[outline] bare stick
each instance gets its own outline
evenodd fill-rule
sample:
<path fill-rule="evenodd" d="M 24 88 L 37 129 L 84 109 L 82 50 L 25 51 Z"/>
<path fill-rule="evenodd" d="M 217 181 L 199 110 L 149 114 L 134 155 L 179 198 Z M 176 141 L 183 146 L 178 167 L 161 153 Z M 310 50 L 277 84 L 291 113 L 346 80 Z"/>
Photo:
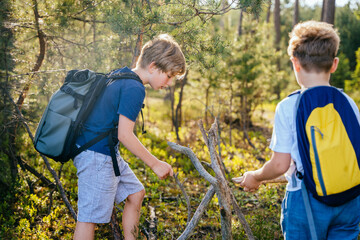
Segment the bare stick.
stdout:
<path fill-rule="evenodd" d="M 262 182 L 262 184 L 275 183 L 286 183 L 288 182 L 284 175 L 283 175 L 279 177 L 271 180 L 267 180 Z"/>
<path fill-rule="evenodd" d="M 77 216 L 71 204 L 68 200 L 61 182 L 60 181 L 56 173 L 52 167 L 51 167 L 49 162 L 47 158 L 42 154 L 40 154 L 48 169 L 54 178 L 62 198 L 65 204 L 66 205 L 75 221 L 77 220 Z M 6 94 L 14 106 L 17 113 L 21 121 L 25 127 L 31 140 L 34 141 L 34 138 L 20 110 L 8 92 L 4 89 Z"/>
<path fill-rule="evenodd" d="M 255 239 L 251 230 L 237 202 L 235 198 L 235 197 L 231 191 L 232 201 L 233 209 L 234 209 L 237 215 L 240 222 L 244 228 L 246 234 L 248 238 L 249 239 L 251 240 Z"/>
<path fill-rule="evenodd" d="M 123 240 L 123 237 L 121 231 L 120 226 L 118 222 L 116 217 L 117 215 L 116 207 L 114 205 L 113 210 L 111 217 L 111 222 L 110 220 L 111 226 L 113 233 L 114 240 Z"/>
<path fill-rule="evenodd" d="M 178 239 L 179 240 L 186 240 L 190 236 L 197 225 L 199 223 L 200 219 L 204 212 L 205 212 L 206 208 L 213 197 L 215 193 L 215 190 L 213 186 L 210 186 L 209 190 L 208 191 L 198 207 L 191 220 L 187 225 L 186 229 L 184 231 Z"/>
<path fill-rule="evenodd" d="M 150 238 L 148 239 L 152 240 L 156 240 L 157 239 L 156 235 L 157 229 L 157 220 L 155 212 L 155 208 L 151 206 L 149 206 L 150 215 L 150 219 L 149 232 Z"/>
<path fill-rule="evenodd" d="M 172 142 L 168 142 L 168 144 L 171 148 L 188 156 L 197 170 L 200 174 L 203 177 L 209 182 L 212 184 L 216 184 L 216 179 L 207 172 L 201 164 L 199 160 L 191 149 L 187 147 L 182 146 Z"/>
<path fill-rule="evenodd" d="M 191 217 L 191 206 L 190 199 L 187 193 L 186 192 L 184 187 L 179 180 L 177 176 L 178 176 L 178 173 L 174 175 L 175 180 L 178 185 L 180 188 L 185 198 L 187 205 L 188 214 L 187 221 L 187 225 L 190 221 Z"/>

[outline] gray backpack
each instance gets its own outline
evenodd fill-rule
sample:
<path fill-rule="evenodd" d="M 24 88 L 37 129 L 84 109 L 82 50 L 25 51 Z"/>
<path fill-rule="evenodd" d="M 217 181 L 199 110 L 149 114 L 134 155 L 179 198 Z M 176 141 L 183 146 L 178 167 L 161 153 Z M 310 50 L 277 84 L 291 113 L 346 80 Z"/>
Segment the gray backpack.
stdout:
<path fill-rule="evenodd" d="M 111 74 L 107 75 L 94 72 L 86 69 L 87 70 L 72 70 L 68 72 L 64 82 L 60 89 L 53 94 L 45 110 L 39 123 L 35 134 L 34 145 L 35 149 L 40 153 L 59 162 L 64 163 L 70 160 L 83 151 L 107 136 L 108 136 L 111 155 L 113 160 L 115 175 L 119 177 L 120 173 L 117 164 L 114 147 L 117 143 L 117 126 L 110 130 L 99 135 L 79 148 L 76 145 L 76 139 L 79 134 L 84 123 L 93 109 L 96 101 L 106 87 L 111 81 L 121 79 L 133 79 L 143 83 L 136 74 L 131 73 Z"/>

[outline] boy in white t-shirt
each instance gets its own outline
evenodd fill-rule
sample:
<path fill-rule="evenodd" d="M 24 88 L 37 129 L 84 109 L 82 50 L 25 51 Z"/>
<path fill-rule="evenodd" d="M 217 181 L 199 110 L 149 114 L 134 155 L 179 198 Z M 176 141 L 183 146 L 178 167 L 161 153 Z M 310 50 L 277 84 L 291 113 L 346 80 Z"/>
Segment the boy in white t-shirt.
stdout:
<path fill-rule="evenodd" d="M 255 171 L 248 171 L 242 177 L 234 178 L 234 182 L 239 183 L 245 190 L 251 192 L 257 190 L 262 181 L 276 178 L 284 174 L 288 181 L 285 197 L 282 204 L 281 225 L 285 239 L 311 239 L 310 231 L 301 190 L 301 180 L 296 177 L 295 171 L 303 172 L 303 168 L 298 150 L 295 119 L 295 104 L 299 95 L 293 94 L 284 99 L 277 105 L 270 148 L 273 152 L 271 159 L 261 168 Z M 296 25 L 290 34 L 288 53 L 292 62 L 295 75 L 298 83 L 302 89 L 318 86 L 330 86 L 330 76 L 337 68 L 339 60 L 336 56 L 339 46 L 340 39 L 332 25 L 322 22 L 308 21 Z M 331 207 L 317 200 L 309 193 L 311 206 L 318 239 L 357 239 L 359 233 L 360 211 L 360 196 L 338 207 Z M 344 94 L 349 101 L 360 123 L 359 109 L 351 98 Z"/>

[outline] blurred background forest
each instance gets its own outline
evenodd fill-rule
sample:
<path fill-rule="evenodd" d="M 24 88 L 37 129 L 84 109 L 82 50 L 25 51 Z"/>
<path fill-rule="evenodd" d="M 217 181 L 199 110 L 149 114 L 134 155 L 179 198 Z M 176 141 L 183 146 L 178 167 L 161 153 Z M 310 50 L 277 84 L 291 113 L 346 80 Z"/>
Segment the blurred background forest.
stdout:
<path fill-rule="evenodd" d="M 201 161 L 209 162 L 209 156 L 196 121 L 202 119 L 206 129 L 218 118 L 220 141 L 219 153 L 227 170 L 227 178 L 241 175 L 245 171 L 260 167 L 270 156 L 269 143 L 275 106 L 282 98 L 298 88 L 287 53 L 288 34 L 297 22 L 311 19 L 333 23 L 338 30 L 341 38 L 339 54 L 340 61 L 338 69 L 331 77 L 331 84 L 343 89 L 360 105 L 360 1 L 320 0 L 316 1 L 294 0 L 201 0 L 162 0 L 158 1 L 148 0 L 1 0 L 0 5 L 0 112 L 0 239 L 71 239 L 75 225 L 71 207 L 76 213 L 77 189 L 76 171 L 71 161 L 63 166 L 49 159 L 49 164 L 34 150 L 31 138 L 52 93 L 60 87 L 68 70 L 85 68 L 104 73 L 123 66 L 133 67 L 143 43 L 161 33 L 170 33 L 182 47 L 187 60 L 188 70 L 185 76 L 168 89 L 157 92 L 147 88 L 144 114 L 147 133 L 138 135 L 143 144 L 157 157 L 172 164 L 190 198 L 192 213 L 196 209 L 205 193 L 208 183 L 202 179 L 188 158 L 170 149 L 166 141 L 172 141 L 191 148 Z M 149 168 L 122 147 L 122 153 L 146 188 L 147 193 L 142 208 L 139 239 L 177 239 L 185 228 L 188 219 L 186 201 L 174 179 L 159 181 Z M 229 183 L 256 239 L 283 239 L 279 223 L 281 205 L 285 184 L 264 184 L 257 193 L 247 193 Z M 190 239 L 221 239 L 219 205 L 214 197 Z M 110 223 L 97 226 L 96 239 L 114 239 L 114 229 Z M 239 220 L 234 217 L 232 227 L 234 239 L 247 239 Z M 55 176 L 59 176 L 69 205 L 65 204 Z M 119 222 L 123 205 L 116 207 Z"/>

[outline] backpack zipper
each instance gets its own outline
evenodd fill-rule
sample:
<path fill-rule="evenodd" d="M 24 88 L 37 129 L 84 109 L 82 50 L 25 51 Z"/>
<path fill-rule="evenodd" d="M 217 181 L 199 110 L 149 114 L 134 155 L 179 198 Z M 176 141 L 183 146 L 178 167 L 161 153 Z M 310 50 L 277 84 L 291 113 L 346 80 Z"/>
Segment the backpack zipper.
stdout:
<path fill-rule="evenodd" d="M 315 126 L 311 126 L 311 136 L 312 144 L 314 152 L 315 161 L 317 170 L 317 173 L 321 188 L 324 195 L 325 196 L 327 195 L 326 191 L 322 174 L 321 169 L 319 157 L 317 149 L 315 136 L 315 132 L 318 132 L 321 136 L 321 138 L 323 138 L 323 134 L 320 130 L 320 129 Z"/>

